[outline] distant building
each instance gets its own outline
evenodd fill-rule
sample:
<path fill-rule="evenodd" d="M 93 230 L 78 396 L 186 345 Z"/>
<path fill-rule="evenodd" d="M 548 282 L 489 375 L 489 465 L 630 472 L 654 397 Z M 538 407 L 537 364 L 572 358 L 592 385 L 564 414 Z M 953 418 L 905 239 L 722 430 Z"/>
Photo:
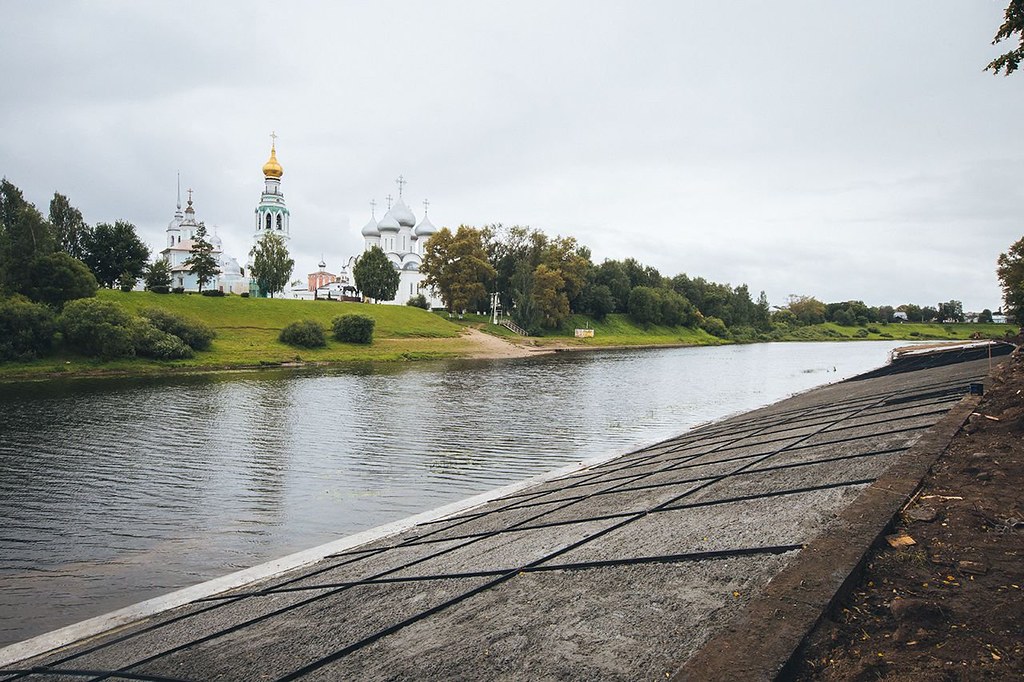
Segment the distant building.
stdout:
<path fill-rule="evenodd" d="M 399 197 L 392 205 L 392 196 L 387 197 L 388 210 L 378 222 L 374 214 L 375 203 L 371 201 L 371 217 L 361 231 L 364 241 L 364 253 L 375 246 L 382 249 L 400 275 L 399 285 L 395 298 L 381 303 L 392 304 L 405 304 L 410 298 L 422 293 L 427 299 L 431 307 L 442 307 L 442 302 L 423 282 L 425 277 L 419 271 L 426 241 L 438 231 L 426 215 L 430 203 L 424 200 L 424 216 L 417 225 L 416 218 L 403 199 L 404 178 L 400 175 L 396 182 L 399 188 Z M 343 269 L 351 273 L 359 256 L 352 256 Z"/>
<path fill-rule="evenodd" d="M 192 199 L 192 189 L 188 190 L 187 205 L 183 213 L 181 207 L 179 184 L 179 194 L 175 213 L 166 230 L 166 247 L 160 251 L 160 256 L 169 263 L 172 277 L 171 287 L 193 292 L 199 290 L 198 279 L 186 262 L 192 254 L 195 244 L 195 234 L 202 222 L 197 221 Z M 204 289 L 218 289 L 225 292 L 238 293 L 249 290 L 249 283 L 236 259 L 223 253 L 221 240 L 214 227 L 213 233 L 208 236 L 208 240 L 213 248 L 212 254 L 218 261 L 219 270 L 212 281 L 205 284 Z"/>
<path fill-rule="evenodd" d="M 284 170 L 276 157 L 276 135 L 272 134 L 272 146 L 269 159 L 262 168 L 266 185 L 255 210 L 255 229 L 253 237 L 254 246 L 265 234 L 273 233 L 281 237 L 287 247 L 290 241 L 290 212 L 286 205 L 280 185 Z M 250 295 L 258 297 L 267 297 L 270 292 L 261 291 L 255 281 L 250 281 Z M 288 288 L 288 293 L 295 293 L 294 281 Z M 251 257 L 248 266 L 251 270 Z"/>
<path fill-rule="evenodd" d="M 906 312 L 902 311 L 895 311 L 892 316 L 893 321 L 898 321 L 902 323 L 908 321 L 908 317 Z"/>

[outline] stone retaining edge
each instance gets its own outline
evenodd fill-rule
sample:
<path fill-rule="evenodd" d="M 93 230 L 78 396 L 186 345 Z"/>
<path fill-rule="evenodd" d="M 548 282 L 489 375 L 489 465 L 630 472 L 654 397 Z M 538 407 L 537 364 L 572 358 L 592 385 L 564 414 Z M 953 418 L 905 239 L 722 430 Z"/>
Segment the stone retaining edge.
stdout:
<path fill-rule="evenodd" d="M 745 608 L 736 621 L 707 641 L 671 678 L 672 682 L 719 680 L 768 681 L 784 677 L 809 635 L 837 601 L 849 593 L 858 580 L 863 563 L 874 545 L 921 486 L 922 480 L 981 401 L 978 396 L 966 396 L 935 424 L 877 480 L 840 514 L 825 534 L 811 541 Z"/>

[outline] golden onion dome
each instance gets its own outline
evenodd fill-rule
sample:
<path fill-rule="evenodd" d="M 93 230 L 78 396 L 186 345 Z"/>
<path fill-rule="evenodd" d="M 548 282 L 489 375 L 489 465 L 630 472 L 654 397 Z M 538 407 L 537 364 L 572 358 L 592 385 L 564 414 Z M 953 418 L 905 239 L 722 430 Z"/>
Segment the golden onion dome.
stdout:
<path fill-rule="evenodd" d="M 283 169 L 276 157 L 276 151 L 274 145 L 272 145 L 270 156 L 267 162 L 264 164 L 262 170 L 266 178 L 281 178 L 283 174 Z"/>

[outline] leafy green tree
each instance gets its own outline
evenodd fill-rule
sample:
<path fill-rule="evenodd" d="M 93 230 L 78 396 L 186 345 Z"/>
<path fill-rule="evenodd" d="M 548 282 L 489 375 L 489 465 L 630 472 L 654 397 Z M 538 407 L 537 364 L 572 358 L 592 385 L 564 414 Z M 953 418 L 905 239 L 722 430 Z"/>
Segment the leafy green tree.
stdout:
<path fill-rule="evenodd" d="M 149 256 L 149 250 L 137 235 L 135 226 L 128 222 L 119 220 L 113 225 L 106 223 L 99 223 L 82 239 L 85 253 L 83 260 L 95 276 L 100 285 L 111 289 L 121 278 L 130 278 L 136 280 L 143 275 Z"/>
<path fill-rule="evenodd" d="M 59 193 L 55 193 L 49 205 L 49 221 L 52 227 L 57 249 L 64 252 L 77 259 L 82 260 L 85 255 L 85 242 L 90 229 L 84 220 L 81 212 L 71 205 L 67 197 Z"/>
<path fill-rule="evenodd" d="M 488 296 L 488 284 L 492 283 L 496 275 L 496 270 L 490 263 L 484 244 L 484 234 L 479 230 L 463 225 L 453 234 L 448 228 L 442 228 L 427 241 L 420 269 L 425 276 L 424 283 L 437 291 L 449 312 L 463 312 L 475 304 L 484 304 Z"/>
<path fill-rule="evenodd" d="M 985 70 L 990 70 L 997 76 L 1002 70 L 1006 76 L 1017 70 L 1024 57 L 1024 0 L 1010 0 L 1004 14 L 1004 22 L 997 31 L 992 43 L 994 45 L 1006 40 L 1012 39 L 1016 35 L 1019 40 L 1019 46 L 998 57 L 988 64 Z"/>
<path fill-rule="evenodd" d="M 168 293 L 172 279 L 172 275 L 169 263 L 166 259 L 161 257 L 154 260 L 147 268 L 144 275 L 145 283 L 147 289 L 158 293 Z"/>
<path fill-rule="evenodd" d="M 937 319 L 939 315 L 939 311 L 935 308 L 931 307 L 921 307 L 921 321 L 926 323 L 931 322 Z"/>
<path fill-rule="evenodd" d="M 417 307 L 425 310 L 429 310 L 430 306 L 428 301 L 422 292 L 411 297 L 407 300 L 406 305 L 412 307 Z"/>
<path fill-rule="evenodd" d="M 622 263 L 617 260 L 606 260 L 598 266 L 595 275 L 595 284 L 607 286 L 614 300 L 614 312 L 624 313 L 628 311 L 629 296 L 631 291 L 630 279 Z"/>
<path fill-rule="evenodd" d="M 256 284 L 261 294 L 268 295 L 272 298 L 275 292 L 281 291 L 288 282 L 294 267 L 294 261 L 289 255 L 283 238 L 271 232 L 265 232 L 250 252 L 252 259 L 252 265 L 250 269 L 250 277 Z"/>
<path fill-rule="evenodd" d="M 583 291 L 580 311 L 590 316 L 599 321 L 603 320 L 611 313 L 615 311 L 615 300 L 610 288 L 606 285 L 602 284 L 592 284 Z"/>
<path fill-rule="evenodd" d="M 4 178 L 0 183 L 0 289 L 10 293 L 22 291 L 30 284 L 30 269 L 35 258 L 53 253 L 54 243 L 51 233 L 50 227 L 33 205 L 25 200 L 20 190 Z"/>
<path fill-rule="evenodd" d="M 993 315 L 991 310 L 987 308 L 982 310 L 978 317 L 978 322 L 985 324 L 993 324 Z"/>
<path fill-rule="evenodd" d="M 47 304 L 57 310 L 61 309 L 67 301 L 95 296 L 98 284 L 94 276 L 83 263 L 64 252 L 56 252 L 45 255 L 38 256 L 32 261 L 29 271 L 29 279 L 22 290 L 30 299 Z"/>
<path fill-rule="evenodd" d="M 646 327 L 652 324 L 659 324 L 661 320 L 661 311 L 660 302 L 657 290 L 651 287 L 643 286 L 637 286 L 632 289 L 629 298 L 629 315 L 636 323 Z"/>
<path fill-rule="evenodd" d="M 753 323 L 756 328 L 762 331 L 767 331 L 771 329 L 771 312 L 768 300 L 763 289 L 760 293 L 756 306 Z"/>
<path fill-rule="evenodd" d="M 877 314 L 877 321 L 887 324 L 893 320 L 893 315 L 895 311 L 892 306 L 879 306 Z"/>
<path fill-rule="evenodd" d="M 388 301 L 394 299 L 398 289 L 400 280 L 400 275 L 384 251 L 377 246 L 373 246 L 360 256 L 353 269 L 353 273 L 356 286 L 365 296 L 376 301 Z"/>
<path fill-rule="evenodd" d="M 952 300 L 938 305 L 938 316 L 941 322 L 951 321 L 956 322 L 963 322 L 965 318 L 963 311 L 962 302 L 955 300 Z"/>
<path fill-rule="evenodd" d="M 791 295 L 788 301 L 788 308 L 793 314 L 799 324 L 804 325 L 818 324 L 825 321 L 826 311 L 826 305 L 819 300 L 811 296 Z"/>
<path fill-rule="evenodd" d="M 1022 238 L 1010 246 L 1007 252 L 999 255 L 997 262 L 997 274 L 1003 292 L 1004 312 L 1017 324 L 1024 325 L 1024 236 Z"/>
<path fill-rule="evenodd" d="M 194 234 L 191 254 L 183 263 L 197 277 L 198 289 L 200 293 L 208 282 L 212 282 L 220 270 L 217 260 L 213 255 L 213 245 L 208 241 L 205 223 L 200 222 Z"/>

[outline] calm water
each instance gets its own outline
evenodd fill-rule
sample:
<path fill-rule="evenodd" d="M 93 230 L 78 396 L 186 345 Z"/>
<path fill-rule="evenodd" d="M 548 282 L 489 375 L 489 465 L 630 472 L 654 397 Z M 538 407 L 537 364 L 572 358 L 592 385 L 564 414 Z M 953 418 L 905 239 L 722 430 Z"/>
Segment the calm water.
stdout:
<path fill-rule="evenodd" d="M 0 387 L 0 646 L 170 591 L 596 455 L 622 452 L 675 435 L 696 424 L 744 410 L 884 364 L 894 344 L 872 343 L 766 344 L 734 347 L 564 354 L 511 361 L 469 361 L 297 372 L 271 372 L 145 380 L 85 380 Z"/>

